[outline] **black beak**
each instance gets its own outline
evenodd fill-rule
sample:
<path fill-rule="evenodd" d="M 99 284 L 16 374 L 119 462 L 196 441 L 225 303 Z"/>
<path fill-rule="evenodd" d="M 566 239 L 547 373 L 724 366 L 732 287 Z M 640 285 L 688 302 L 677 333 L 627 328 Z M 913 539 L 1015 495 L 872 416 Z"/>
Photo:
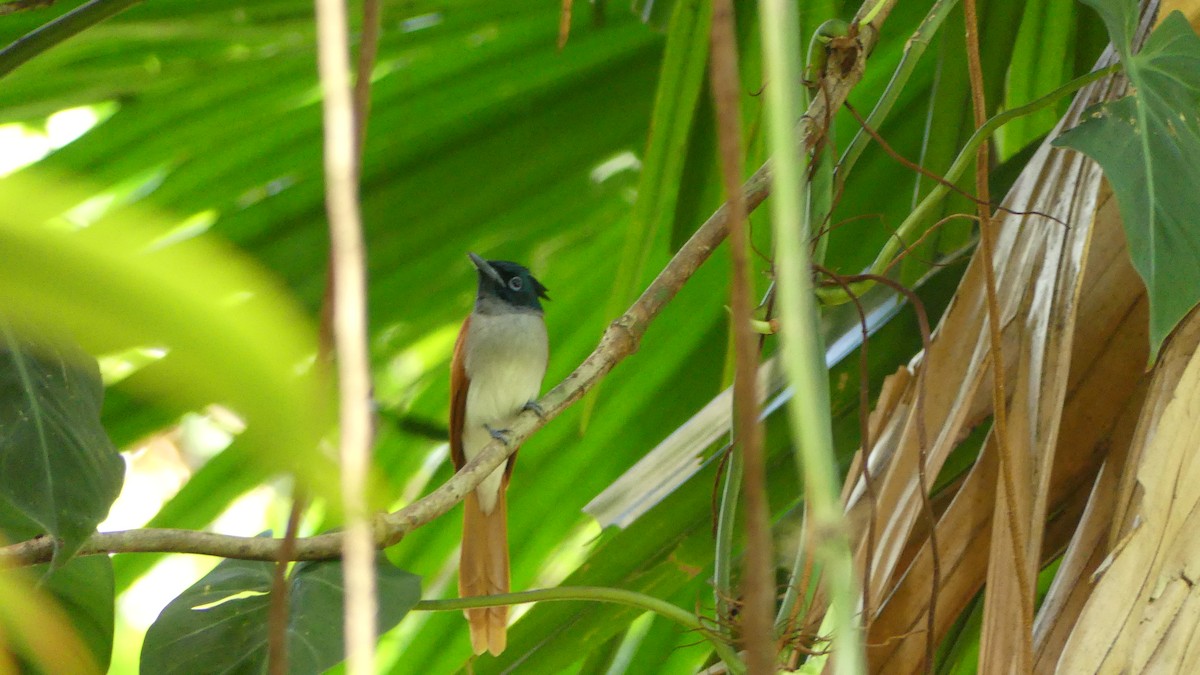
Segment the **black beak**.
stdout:
<path fill-rule="evenodd" d="M 478 270 L 492 279 L 499 285 L 504 286 L 505 282 L 498 272 L 484 259 L 473 252 L 469 252 L 468 255 L 472 262 Z"/>

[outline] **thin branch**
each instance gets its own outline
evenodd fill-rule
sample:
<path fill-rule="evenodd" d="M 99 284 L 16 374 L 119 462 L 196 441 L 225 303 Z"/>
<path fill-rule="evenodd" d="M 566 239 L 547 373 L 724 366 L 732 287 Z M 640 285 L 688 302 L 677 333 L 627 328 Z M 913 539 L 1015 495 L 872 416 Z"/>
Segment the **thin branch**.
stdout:
<path fill-rule="evenodd" d="M 354 88 L 354 114 L 356 125 L 356 175 L 361 181 L 362 160 L 366 142 L 371 105 L 371 92 L 372 74 L 377 56 L 381 25 L 381 11 L 380 0 L 363 0 L 362 33 L 358 56 Z"/>
<path fill-rule="evenodd" d="M 731 320 L 735 353 L 735 372 L 733 392 L 736 451 L 742 455 L 745 507 L 746 546 L 745 569 L 742 587 L 743 606 L 741 631 L 748 655 L 749 672 L 755 675 L 768 675 L 776 671 L 772 616 L 774 604 L 773 549 L 770 534 L 770 514 L 766 496 L 766 478 L 757 400 L 758 342 L 750 324 L 752 316 L 752 289 L 745 222 L 746 208 L 740 183 L 743 170 L 738 59 L 732 0 L 714 0 L 711 30 L 710 77 L 715 106 L 722 176 L 730 213 L 730 244 L 732 257 Z"/>
<path fill-rule="evenodd" d="M 905 45 L 902 57 L 893 74 L 891 79 L 868 116 L 867 121 L 854 137 L 839 160 L 835 176 L 835 191 L 840 193 L 847 177 L 868 143 L 868 138 L 864 132 L 865 128 L 878 128 L 882 126 L 911 76 L 932 38 L 959 0 L 937 0 L 921 23 Z"/>
<path fill-rule="evenodd" d="M 358 199 L 357 139 L 354 109 L 348 73 L 350 68 L 346 6 L 339 0 L 316 0 L 318 60 L 324 116 L 325 146 L 326 206 L 330 223 L 331 276 L 333 280 L 333 323 L 338 369 L 340 453 L 342 502 L 348 526 L 342 542 L 343 566 L 346 585 L 345 636 L 348 674 L 368 675 L 373 671 L 376 609 L 374 567 L 374 539 L 367 509 L 365 490 L 372 433 L 370 405 L 370 378 L 367 351 L 365 256 Z"/>
<path fill-rule="evenodd" d="M 1026 566 L 1028 542 L 1023 523 L 1017 512 L 1015 465 L 1011 446 L 1008 442 L 1007 399 L 1005 388 L 1005 373 L 1000 322 L 1001 314 L 998 301 L 994 267 L 995 235 L 990 206 L 988 175 L 989 148 L 987 143 L 981 143 L 977 149 L 975 178 L 976 192 L 983 204 L 978 206 L 980 229 L 980 254 L 985 284 L 993 390 L 994 435 L 1000 460 L 1000 478 L 1007 507 L 1007 518 L 1018 590 L 1022 636 L 1019 654 L 1013 654 L 1015 669 L 1029 668 L 1033 662 L 1032 651 L 1034 589 Z M 978 23 L 975 0 L 964 0 L 968 70 L 971 89 L 975 127 L 982 127 L 988 119 L 979 50 Z"/>
<path fill-rule="evenodd" d="M 916 429 L 918 441 L 918 486 L 922 503 L 922 512 L 928 523 L 932 571 L 929 605 L 926 621 L 925 661 L 923 671 L 932 673 L 936 646 L 935 628 L 936 624 L 936 609 L 942 576 L 936 527 L 937 522 L 930 496 L 930 486 L 927 474 L 928 433 L 926 427 L 926 369 L 922 368 L 918 376 L 918 385 L 916 397 Z M 915 292 L 899 282 L 883 276 L 870 273 L 844 277 L 837 283 L 848 284 L 868 280 L 883 284 L 904 295 L 913 307 L 916 315 L 924 353 L 928 354 L 931 348 L 931 331 L 927 313 L 924 304 Z M 870 527 L 874 528 L 874 505 L 872 505 L 872 521 Z M 865 468 L 868 457 L 864 454 L 863 463 Z M 867 551 L 869 561 L 871 548 L 869 544 Z"/>
<path fill-rule="evenodd" d="M 972 134 L 942 178 L 953 185 L 974 162 L 974 154 L 979 145 L 987 142 L 994 133 L 1009 122 L 1047 107 L 1061 98 L 1120 69 L 1120 64 L 1114 64 L 1105 68 L 1087 73 L 1057 88 L 1038 99 L 1022 106 L 1004 111 L 992 117 Z M 872 274 L 882 274 L 892 263 L 902 241 L 911 237 L 935 208 L 948 194 L 949 188 L 940 183 L 932 188 L 896 229 L 894 236 L 890 237 L 877 255 L 870 268 Z M 817 291 L 824 305 L 836 305 L 851 301 L 846 290 L 839 288 L 825 288 Z M 874 285 L 874 281 L 866 280 L 852 285 L 852 292 L 860 296 Z"/>
<path fill-rule="evenodd" d="M 860 131 L 865 131 L 888 155 L 908 169 L 925 177 L 970 201 L 978 207 L 986 206 L 1006 213 L 1019 216 L 1038 215 L 1056 222 L 1065 227 L 1069 227 L 1066 222 L 1052 215 L 1042 212 L 1029 210 L 1021 211 L 1011 209 L 1001 204 L 989 204 L 934 172 L 906 158 L 892 147 L 882 136 L 878 131 L 871 127 L 868 123 L 850 103 L 846 102 L 844 106 L 852 115 L 860 125 Z"/>
<path fill-rule="evenodd" d="M 269 601 L 268 628 L 268 667 L 270 675 L 285 675 L 289 670 L 286 634 L 289 611 L 289 593 L 287 572 L 290 560 L 294 553 L 299 525 L 306 501 L 302 495 L 297 494 L 295 487 L 284 539 L 280 546 L 273 575 Z"/>
<path fill-rule="evenodd" d="M 617 364 L 634 352 L 650 324 L 728 234 L 728 204 L 717 209 L 678 252 L 625 314 L 608 326 L 596 349 L 576 369 L 538 402 L 545 414 L 544 419 L 531 411 L 522 413 L 505 426 L 509 429 L 510 446 L 495 440 L 448 481 L 423 498 L 395 512 L 377 517 L 374 529 L 376 546 L 390 546 L 400 541 L 409 532 L 448 512 L 496 468 L 528 437 L 581 398 Z M 145 529 L 95 534 L 80 548 L 79 555 L 136 552 L 190 553 L 238 559 L 275 561 L 282 539 L 241 537 L 177 529 Z M 837 109 L 863 74 L 857 69 L 847 74 L 830 72 L 831 82 L 815 97 L 799 124 L 802 138 L 815 138 L 826 131 L 813 120 L 826 120 L 826 110 Z M 0 566 L 24 566 L 50 561 L 55 541 L 45 536 L 0 548 Z M 336 532 L 296 540 L 295 561 L 339 558 L 342 533 Z M 771 169 L 768 162 L 742 185 L 747 213 L 753 212 L 770 194 Z M 863 32 L 861 40 L 867 54 L 876 45 L 878 29 Z M 872 27 L 882 22 L 888 11 L 879 12 Z M 889 11 L 894 0 L 885 0 Z"/>
<path fill-rule="evenodd" d="M 673 604 L 643 593 L 612 587 L 564 586 L 514 593 L 435 600 L 421 600 L 413 609 L 419 611 L 457 611 L 474 608 L 500 606 L 549 601 L 595 601 L 615 603 L 653 612 L 678 624 L 690 631 L 698 633 L 712 644 L 714 651 L 732 673 L 744 672 L 744 667 L 736 652 L 714 632 L 708 628 L 694 615 Z"/>
<path fill-rule="evenodd" d="M 0 79 L 31 59 L 71 37 L 109 18 L 142 1 L 143 0 L 94 0 L 71 11 L 27 34 L 0 51 Z"/>

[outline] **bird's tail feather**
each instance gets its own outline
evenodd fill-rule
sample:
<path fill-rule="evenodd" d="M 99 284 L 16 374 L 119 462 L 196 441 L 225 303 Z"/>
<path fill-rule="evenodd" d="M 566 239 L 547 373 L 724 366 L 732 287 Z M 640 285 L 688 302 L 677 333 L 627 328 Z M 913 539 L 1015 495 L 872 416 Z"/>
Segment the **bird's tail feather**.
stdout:
<path fill-rule="evenodd" d="M 483 513 L 474 490 L 466 496 L 465 505 L 463 540 L 459 572 L 459 589 L 461 597 L 465 597 L 505 593 L 509 592 L 509 562 L 507 538 L 505 489 L 502 485 L 491 513 Z M 464 611 L 468 620 L 473 651 L 478 654 L 488 651 L 497 656 L 505 649 L 508 606 L 469 609 Z"/>

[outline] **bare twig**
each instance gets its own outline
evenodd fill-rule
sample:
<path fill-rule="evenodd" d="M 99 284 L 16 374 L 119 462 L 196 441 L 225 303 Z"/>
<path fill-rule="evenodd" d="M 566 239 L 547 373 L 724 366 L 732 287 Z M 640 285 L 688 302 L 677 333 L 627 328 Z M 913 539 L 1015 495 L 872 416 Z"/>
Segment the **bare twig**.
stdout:
<path fill-rule="evenodd" d="M 890 156 L 905 167 L 926 177 L 970 201 L 980 208 L 994 209 L 1007 213 L 1020 216 L 1035 215 L 1049 219 L 1065 227 L 1069 227 L 1068 223 L 1050 214 L 1038 211 L 1017 211 L 1002 205 L 991 204 L 959 187 L 946 178 L 906 158 L 892 147 L 880 134 L 877 130 L 873 129 L 861 115 L 850 103 L 846 102 L 844 106 L 855 118 L 866 133 Z"/>
<path fill-rule="evenodd" d="M 985 205 L 990 201 L 988 179 L 989 145 L 985 141 L 977 147 L 975 180 L 976 192 L 982 203 L 978 208 L 980 228 L 980 254 L 985 283 L 993 390 L 994 433 L 1000 462 L 1000 477 L 1007 507 L 1006 515 L 1018 588 L 1022 637 L 1019 654 L 1014 654 L 1016 670 L 1031 668 L 1032 662 L 1032 634 L 1034 590 L 1026 568 L 1027 555 L 1022 555 L 1028 545 L 1024 524 L 1017 512 L 1016 467 L 1008 441 L 1007 402 L 1005 387 L 1005 373 L 1000 322 L 1001 314 L 998 301 L 994 267 L 995 236 L 990 207 Z M 982 127 L 988 120 L 979 49 L 978 22 L 975 0 L 964 0 L 968 67 L 975 127 Z"/>
<path fill-rule="evenodd" d="M 359 48 L 354 89 L 354 116 L 356 124 L 356 177 L 361 180 L 362 159 L 366 141 L 371 104 L 371 87 L 372 73 L 377 56 L 381 25 L 381 13 L 380 0 L 363 0 L 363 20 L 361 40 Z"/>
<path fill-rule="evenodd" d="M 732 255 L 731 320 L 735 353 L 735 373 L 733 390 L 736 452 L 741 451 L 743 463 L 746 535 L 746 553 L 743 583 L 742 636 L 747 649 L 749 672 L 753 675 L 768 675 L 776 671 L 772 615 L 774 606 L 774 582 L 771 570 L 773 557 L 770 533 L 770 515 L 765 492 L 766 479 L 756 391 L 758 341 L 751 327 L 752 293 L 745 222 L 746 208 L 741 186 L 743 163 L 737 48 L 732 0 L 714 0 L 711 35 L 710 75 L 715 106 L 723 182 L 730 214 L 729 236 Z"/>
<path fill-rule="evenodd" d="M 526 438 L 583 396 L 618 363 L 634 352 L 647 328 L 727 235 L 729 208 L 727 204 L 718 208 L 684 245 L 626 313 L 608 327 L 595 350 L 576 369 L 538 402 L 546 417 L 525 411 L 505 426 L 509 429 L 510 446 L 494 441 L 448 481 L 423 498 L 395 512 L 377 518 L 374 529 L 375 546 L 395 545 L 409 532 L 448 512 L 509 456 Z M 95 534 L 82 545 L 79 555 L 133 552 L 191 553 L 239 559 L 275 561 L 281 539 L 241 537 L 178 529 L 143 529 Z M 857 70 L 847 74 L 831 72 L 832 84 L 823 86 L 800 123 L 802 136 L 809 137 L 825 133 L 813 120 L 826 120 L 826 110 L 838 108 L 863 74 Z M 41 537 L 0 548 L 0 566 L 27 565 L 50 561 L 54 546 L 53 538 Z M 294 560 L 332 559 L 339 557 L 342 533 L 336 532 L 297 539 Z M 759 206 L 770 193 L 771 170 L 766 163 L 742 185 L 747 214 Z M 867 53 L 877 43 L 877 27 L 883 21 L 895 0 L 884 0 L 883 10 L 876 13 L 870 30 L 863 31 L 861 39 Z"/>
<path fill-rule="evenodd" d="M 107 19 L 142 1 L 143 0 L 92 0 L 25 35 L 0 51 L 0 77 L 5 76 L 16 68 L 43 52 L 90 27 Z"/>
<path fill-rule="evenodd" d="M 927 430 L 925 425 L 926 369 L 920 371 L 916 399 L 916 430 L 918 441 L 918 486 L 921 498 L 922 512 L 928 522 L 932 572 L 929 607 L 926 619 L 926 635 L 924 672 L 932 672 L 936 645 L 935 627 L 936 623 L 936 609 L 942 575 L 936 527 L 937 522 L 929 492 L 930 486 L 926 470 L 928 442 Z M 870 273 L 844 277 L 837 283 L 845 285 L 867 280 L 886 285 L 905 296 L 913 307 L 916 314 L 924 353 L 928 354 L 931 348 L 931 331 L 927 313 L 922 301 L 913 290 L 896 281 L 884 276 Z M 864 467 L 868 457 L 864 454 L 863 461 Z M 868 551 L 868 561 L 870 557 L 870 545 Z"/>
<path fill-rule="evenodd" d="M 306 500 L 298 494 L 294 494 L 286 528 L 285 536 L 279 548 L 271 586 L 268 621 L 268 667 L 270 675 L 285 675 L 289 669 L 286 635 L 289 611 L 289 593 L 287 572 L 289 563 L 294 554 L 297 533 Z"/>
<path fill-rule="evenodd" d="M 365 489 L 372 431 L 365 303 L 366 294 L 364 248 L 358 200 L 356 160 L 358 146 L 349 74 L 348 24 L 345 5 L 338 0 L 316 0 L 318 63 L 323 95 L 325 146 L 326 206 L 330 222 L 331 268 L 333 283 L 333 325 L 338 366 L 339 416 L 342 501 L 348 526 L 342 542 L 343 571 L 346 583 L 345 639 L 348 674 L 369 675 L 373 670 L 376 610 L 374 568 L 374 539 L 366 505 Z"/>

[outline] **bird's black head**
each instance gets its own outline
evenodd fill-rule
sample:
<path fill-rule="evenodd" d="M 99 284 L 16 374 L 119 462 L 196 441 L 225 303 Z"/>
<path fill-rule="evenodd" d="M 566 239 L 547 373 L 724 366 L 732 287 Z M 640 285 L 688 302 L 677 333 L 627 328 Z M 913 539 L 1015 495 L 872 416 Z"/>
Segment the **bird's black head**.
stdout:
<path fill-rule="evenodd" d="M 470 258 L 478 270 L 479 283 L 476 304 L 477 311 L 486 311 L 498 303 L 502 306 L 520 309 L 527 309 L 541 312 L 542 308 L 539 298 L 549 299 L 544 286 L 522 265 L 507 261 L 488 261 L 473 253 L 468 253 Z"/>

